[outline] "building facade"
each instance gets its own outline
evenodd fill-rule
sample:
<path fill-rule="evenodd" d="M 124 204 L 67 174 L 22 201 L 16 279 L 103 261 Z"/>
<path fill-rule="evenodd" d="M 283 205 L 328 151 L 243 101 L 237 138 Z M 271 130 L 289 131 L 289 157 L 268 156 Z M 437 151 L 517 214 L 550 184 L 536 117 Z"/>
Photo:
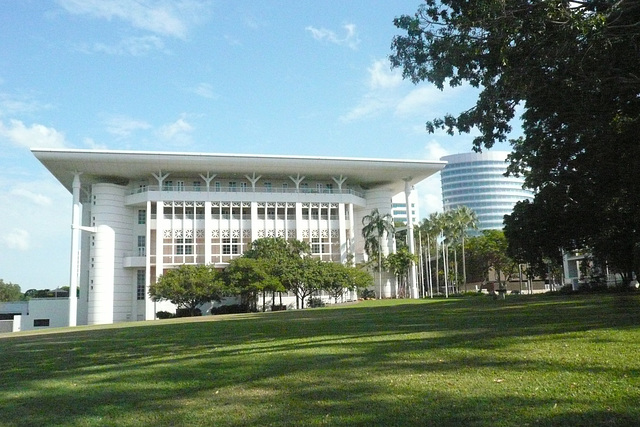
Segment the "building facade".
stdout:
<path fill-rule="evenodd" d="M 407 223 L 407 218 L 411 218 L 412 224 L 417 225 L 419 221 L 419 210 L 417 192 L 412 190 L 409 201 L 410 207 L 408 211 L 404 193 L 395 195 L 392 199 L 391 214 L 394 222 Z"/>
<path fill-rule="evenodd" d="M 466 206 L 474 211 L 478 218 L 478 234 L 483 230 L 495 229 L 502 230 L 504 215 L 511 214 L 515 204 L 519 201 L 527 199 L 533 200 L 533 193 L 523 188 L 524 180 L 520 177 L 504 177 L 507 167 L 506 159 L 509 153 L 504 151 L 488 151 L 480 153 L 465 153 L 445 156 L 440 159 L 448 163 L 441 172 L 441 178 L 443 205 L 444 211 L 453 210 L 460 206 Z"/>
<path fill-rule="evenodd" d="M 362 217 L 377 208 L 381 213 L 391 213 L 391 199 L 402 192 L 409 201 L 415 184 L 442 169 L 444 162 L 369 159 L 151 152 L 33 149 L 33 154 L 73 195 L 69 325 L 94 324 L 153 319 L 159 308 L 148 296 L 149 286 L 166 270 L 185 264 L 211 264 L 222 269 L 233 259 L 242 255 L 256 239 L 267 237 L 293 238 L 309 243 L 313 256 L 327 262 L 363 261 Z M 388 282 L 379 295 L 390 298 L 392 287 Z M 75 286 L 80 286 L 80 296 L 77 303 L 73 297 Z M 390 240 L 384 250 L 388 252 L 393 245 Z"/>

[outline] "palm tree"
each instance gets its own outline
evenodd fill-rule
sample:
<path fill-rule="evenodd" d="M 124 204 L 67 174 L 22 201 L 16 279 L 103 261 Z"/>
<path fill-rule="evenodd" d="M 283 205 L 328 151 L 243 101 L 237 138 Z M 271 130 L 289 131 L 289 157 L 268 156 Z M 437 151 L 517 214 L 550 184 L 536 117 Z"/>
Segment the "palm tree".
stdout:
<path fill-rule="evenodd" d="M 456 209 L 455 218 L 460 234 L 462 250 L 463 276 L 464 290 L 467 291 L 466 261 L 465 252 L 465 238 L 469 229 L 477 230 L 478 226 L 478 218 L 475 212 L 467 206 L 461 205 Z"/>
<path fill-rule="evenodd" d="M 435 245 L 436 263 L 436 273 L 438 269 L 437 262 L 438 257 L 437 242 L 437 238 L 440 233 L 438 222 L 437 213 L 431 213 L 428 218 L 424 218 L 419 227 L 423 239 L 426 239 L 426 245 L 423 245 L 423 248 L 426 248 L 426 274 L 430 297 L 433 297 L 433 278 L 431 262 L 432 253 L 431 251 L 432 241 Z"/>
<path fill-rule="evenodd" d="M 363 227 L 362 230 L 362 235 L 365 240 L 365 252 L 370 256 L 377 253 L 378 263 L 379 286 L 380 298 L 382 295 L 382 260 L 381 256 L 382 248 L 382 239 L 385 234 L 393 235 L 395 230 L 392 216 L 388 213 L 383 215 L 375 208 L 369 215 L 365 215 L 362 220 Z"/>

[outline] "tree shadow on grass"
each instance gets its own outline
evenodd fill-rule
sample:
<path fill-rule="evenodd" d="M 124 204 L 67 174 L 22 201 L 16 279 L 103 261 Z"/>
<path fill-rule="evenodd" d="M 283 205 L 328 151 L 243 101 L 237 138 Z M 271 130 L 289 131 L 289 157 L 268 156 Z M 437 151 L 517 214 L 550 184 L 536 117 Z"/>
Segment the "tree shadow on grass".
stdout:
<path fill-rule="evenodd" d="M 517 351 L 522 340 L 543 348 L 580 351 L 574 341 L 583 333 L 614 328 L 635 330 L 640 314 L 637 296 L 622 300 L 615 297 L 595 298 L 513 298 L 502 302 L 477 298 L 371 307 L 364 304 L 340 308 L 197 319 L 131 327 L 102 329 L 0 339 L 2 386 L 0 393 L 0 424 L 9 426 L 30 425 L 195 425 L 495 425 L 640 425 L 640 416 L 634 402 L 640 399 L 637 364 L 621 367 L 557 356 L 528 358 Z M 612 389 L 594 398 L 589 386 Z M 601 383 L 616 378 L 620 384 Z"/>

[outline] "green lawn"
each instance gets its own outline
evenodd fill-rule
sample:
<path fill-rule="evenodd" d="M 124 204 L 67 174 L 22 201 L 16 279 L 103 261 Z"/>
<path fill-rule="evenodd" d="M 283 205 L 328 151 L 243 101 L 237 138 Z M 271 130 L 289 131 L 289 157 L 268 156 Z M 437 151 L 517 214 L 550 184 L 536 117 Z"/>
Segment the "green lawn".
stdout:
<path fill-rule="evenodd" d="M 324 309 L 158 321 L 30 334 L 1 335 L 0 342 L 0 426 L 34 425 L 123 426 L 201 425 L 214 426 L 272 425 L 453 426 L 619 426 L 640 425 L 640 295 L 622 295 L 509 297 L 496 301 L 484 296 L 444 300 L 371 301 Z"/>

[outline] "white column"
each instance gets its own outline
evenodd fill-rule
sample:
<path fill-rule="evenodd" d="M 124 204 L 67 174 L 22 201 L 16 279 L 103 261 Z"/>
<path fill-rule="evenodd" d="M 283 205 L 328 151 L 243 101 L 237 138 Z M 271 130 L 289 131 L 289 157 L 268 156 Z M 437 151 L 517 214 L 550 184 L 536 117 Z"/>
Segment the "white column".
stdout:
<path fill-rule="evenodd" d="M 79 256 L 80 214 L 81 205 L 80 202 L 80 191 L 81 187 L 80 178 L 81 173 L 75 171 L 72 186 L 73 207 L 72 210 L 72 222 L 70 276 L 69 303 L 68 323 L 69 327 L 77 325 L 77 294 L 79 270 Z"/>
<path fill-rule="evenodd" d="M 205 210 L 204 229 L 204 241 L 205 249 L 204 247 L 205 264 L 207 265 L 212 263 L 212 229 L 213 231 L 212 222 L 212 207 L 211 209 L 212 203 L 209 201 L 205 201 L 205 205 L 204 210 Z"/>
<path fill-rule="evenodd" d="M 345 207 L 345 203 L 339 203 L 338 206 L 339 230 L 339 237 L 340 257 L 341 263 L 346 263 L 348 256 L 348 249 L 349 247 L 347 239 L 348 239 L 346 231 Z"/>
<path fill-rule="evenodd" d="M 405 192 L 406 208 L 408 237 L 409 252 L 413 255 L 415 255 L 414 226 L 413 225 L 411 211 L 410 197 L 413 187 L 410 183 L 410 179 L 405 180 Z M 409 277 L 411 293 L 411 298 L 419 298 L 417 283 L 417 276 L 416 265 L 413 261 L 411 264 Z"/>

